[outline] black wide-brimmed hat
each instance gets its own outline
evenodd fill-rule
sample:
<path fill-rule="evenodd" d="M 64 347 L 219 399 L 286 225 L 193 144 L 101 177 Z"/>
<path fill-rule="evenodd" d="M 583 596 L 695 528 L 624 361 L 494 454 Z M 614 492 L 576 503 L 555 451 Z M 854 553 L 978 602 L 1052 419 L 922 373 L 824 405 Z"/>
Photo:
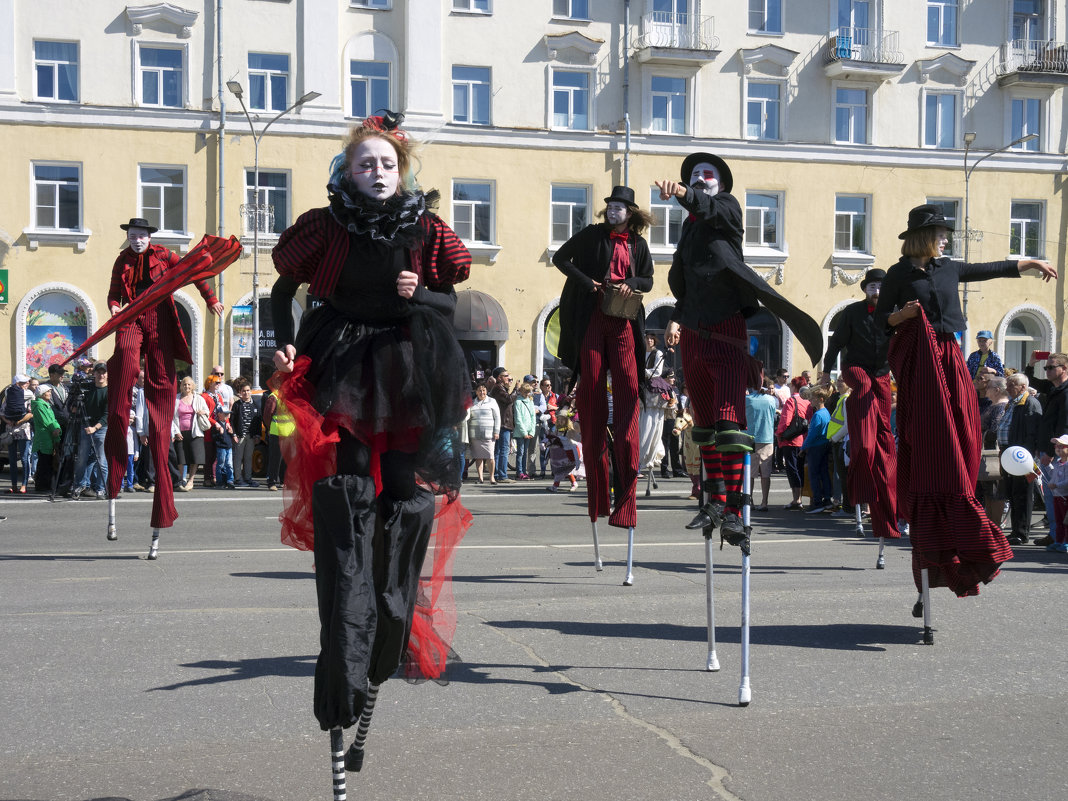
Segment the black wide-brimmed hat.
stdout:
<path fill-rule="evenodd" d="M 882 282 L 886 276 L 886 271 L 878 268 L 874 268 L 868 270 L 860 284 L 862 291 L 870 282 Z"/>
<path fill-rule="evenodd" d="M 706 162 L 716 167 L 720 174 L 720 182 L 722 191 L 730 192 L 733 186 L 733 177 L 730 169 L 722 158 L 710 153 L 698 152 L 687 156 L 682 165 L 681 172 L 681 178 L 683 183 L 689 186 L 690 177 L 696 165 Z"/>
<path fill-rule="evenodd" d="M 614 186 L 611 195 L 604 198 L 604 203 L 615 202 L 623 203 L 631 208 L 638 208 L 635 199 L 634 190 L 626 186 Z"/>
<path fill-rule="evenodd" d="M 121 229 L 127 231 L 131 228 L 141 228 L 147 230 L 151 235 L 159 230 L 156 227 L 151 225 L 145 218 L 131 218 L 128 223 L 119 225 Z"/>
<path fill-rule="evenodd" d="M 899 235 L 899 239 L 904 239 L 909 232 L 928 227 L 942 227 L 953 231 L 953 226 L 946 220 L 940 208 L 932 204 L 925 204 L 914 208 L 909 212 L 907 229 Z"/>

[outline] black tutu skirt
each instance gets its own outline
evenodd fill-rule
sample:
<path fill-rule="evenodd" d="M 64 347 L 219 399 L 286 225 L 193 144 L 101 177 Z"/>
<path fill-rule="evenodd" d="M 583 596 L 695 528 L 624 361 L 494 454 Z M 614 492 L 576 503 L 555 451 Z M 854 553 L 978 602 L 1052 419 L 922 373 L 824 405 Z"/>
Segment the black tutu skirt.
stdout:
<path fill-rule="evenodd" d="M 470 400 L 470 386 L 465 359 L 450 322 L 435 310 L 412 303 L 408 316 L 391 320 L 365 321 L 349 318 L 327 303 L 311 311 L 303 320 L 296 344 L 297 353 L 311 359 L 305 379 L 315 387 L 312 404 L 329 426 L 345 429 L 376 450 L 400 450 L 416 454 L 416 473 L 436 492 L 454 495 L 460 488 L 460 465 L 463 452 L 458 428 L 465 419 Z"/>

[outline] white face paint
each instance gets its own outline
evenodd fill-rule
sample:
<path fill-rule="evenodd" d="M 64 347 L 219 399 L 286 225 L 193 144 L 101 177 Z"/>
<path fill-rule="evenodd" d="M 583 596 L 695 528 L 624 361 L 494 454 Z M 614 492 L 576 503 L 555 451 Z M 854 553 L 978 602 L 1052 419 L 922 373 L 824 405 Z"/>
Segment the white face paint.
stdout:
<path fill-rule="evenodd" d="M 721 191 L 720 176 L 718 169 L 713 165 L 703 161 L 695 166 L 690 176 L 689 185 L 697 191 L 703 191 L 707 194 L 713 196 L 717 194 Z"/>
<path fill-rule="evenodd" d="M 877 281 L 873 281 L 867 284 L 864 291 L 867 299 L 872 302 L 877 302 L 881 288 L 881 282 Z"/>
<path fill-rule="evenodd" d="M 947 245 L 949 232 L 947 228 L 941 227 L 935 228 L 936 244 L 939 252 L 939 256 L 942 256 Z"/>
<path fill-rule="evenodd" d="M 150 243 L 150 234 L 146 229 L 135 227 L 131 227 L 127 233 L 128 242 L 131 248 L 136 254 L 140 254 L 146 251 Z"/>
<path fill-rule="evenodd" d="M 360 143 L 354 151 L 350 167 L 350 177 L 359 192 L 369 197 L 380 200 L 384 200 L 398 193 L 399 183 L 399 173 L 397 152 L 390 143 L 379 137 L 373 136 Z"/>
<path fill-rule="evenodd" d="M 624 204 L 616 202 L 607 203 L 605 216 L 607 221 L 613 226 L 617 226 L 627 222 L 631 214 L 629 208 Z"/>

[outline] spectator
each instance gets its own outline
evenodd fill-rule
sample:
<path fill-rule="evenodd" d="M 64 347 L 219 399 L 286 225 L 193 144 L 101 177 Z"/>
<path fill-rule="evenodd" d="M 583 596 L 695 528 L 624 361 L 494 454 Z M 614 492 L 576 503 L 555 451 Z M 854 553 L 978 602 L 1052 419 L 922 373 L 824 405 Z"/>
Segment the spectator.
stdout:
<path fill-rule="evenodd" d="M 35 492 L 40 493 L 50 493 L 53 481 L 53 456 L 56 446 L 62 435 L 61 428 L 55 416 L 51 401 L 53 387 L 49 382 L 38 387 L 35 398 L 31 403 L 34 429 L 33 450 L 38 454 L 37 469 L 35 476 Z"/>
<path fill-rule="evenodd" d="M 1040 447 L 1039 439 L 1042 411 L 1039 402 L 1028 391 L 1028 380 L 1025 374 L 1017 373 L 1006 379 L 1009 398 L 1007 409 L 998 427 L 998 445 L 1001 450 L 1013 446 L 1021 446 L 1033 455 Z M 1010 545 L 1028 544 L 1033 507 L 1033 494 L 1029 477 L 1003 473 L 1010 506 L 1010 515 L 1012 530 L 1009 540 Z"/>
<path fill-rule="evenodd" d="M 1005 376 L 1005 371 L 1001 357 L 991 349 L 993 338 L 992 332 L 988 330 L 980 330 L 976 336 L 978 348 L 969 355 L 967 361 L 967 367 L 970 375 L 975 378 L 981 368 L 990 368 L 999 376 Z"/>
<path fill-rule="evenodd" d="M 212 368 L 211 376 L 217 380 L 216 393 L 219 397 L 222 403 L 224 412 L 229 415 L 231 411 L 235 396 L 235 390 L 225 382 L 225 372 L 222 365 L 217 365 Z"/>
<path fill-rule="evenodd" d="M 92 375 L 94 386 L 87 391 L 84 400 L 83 428 L 79 434 L 79 442 L 74 471 L 76 483 L 71 493 L 72 499 L 80 496 L 91 488 L 98 500 L 105 500 L 108 475 L 108 462 L 104 447 L 107 432 L 108 400 L 108 369 L 106 363 L 98 362 L 93 367 Z"/>
<path fill-rule="evenodd" d="M 1053 440 L 1057 458 L 1054 464 L 1051 478 L 1048 483 L 1054 497 L 1054 516 L 1050 524 L 1050 529 L 1053 534 L 1053 541 L 1045 546 L 1047 551 L 1063 553 L 1068 553 L 1068 527 L 1065 523 L 1065 518 L 1068 514 L 1068 435 L 1061 435 Z"/>
<path fill-rule="evenodd" d="M 541 435 L 539 442 L 540 447 L 539 472 L 542 479 L 546 478 L 546 465 L 549 459 L 548 448 L 548 435 L 552 430 L 556 422 L 557 411 L 559 407 L 559 395 L 553 391 L 552 381 L 546 377 L 541 380 L 538 394 L 534 396 L 535 403 L 544 418 L 540 427 Z"/>
<path fill-rule="evenodd" d="M 790 383 L 792 394 L 783 406 L 775 432 L 784 461 L 784 467 L 793 496 L 792 501 L 784 508 L 788 510 L 800 510 L 802 506 L 800 500 L 803 483 L 804 464 L 802 460 L 800 450 L 804 440 L 811 403 L 800 396 L 800 391 L 803 385 L 803 378 L 795 377 Z M 795 417 L 805 421 L 802 428 L 802 423 L 794 424 Z"/>
<path fill-rule="evenodd" d="M 768 381 L 760 391 L 749 389 L 746 398 L 746 411 L 747 431 L 754 439 L 752 460 L 751 483 L 749 489 L 750 495 L 754 493 L 756 479 L 759 475 L 761 486 L 761 503 L 753 510 L 759 512 L 767 512 L 772 470 L 773 446 L 777 400 L 771 393 Z"/>
<path fill-rule="evenodd" d="M 48 385 L 53 388 L 50 397 L 54 415 L 61 428 L 65 433 L 69 420 L 69 414 L 66 408 L 68 394 L 68 390 L 64 382 L 65 370 L 61 364 L 50 364 L 48 370 Z"/>
<path fill-rule="evenodd" d="M 10 493 L 26 493 L 31 460 L 31 423 L 33 416 L 30 406 L 32 398 L 29 388 L 30 377 L 21 373 L 13 377 L 12 384 L 7 388 L 2 409 L 2 417 L 4 425 L 12 435 L 8 451 L 11 486 Z M 19 480 L 18 464 L 21 460 L 22 467 L 21 482 Z"/>
<path fill-rule="evenodd" d="M 499 436 L 495 445 L 495 469 L 494 473 L 495 483 L 513 483 L 508 476 L 508 464 L 514 425 L 514 414 L 513 407 L 516 397 L 512 384 L 512 378 L 505 367 L 496 367 L 493 372 L 493 377 L 487 381 L 489 395 L 497 402 L 501 419 Z"/>
<path fill-rule="evenodd" d="M 1009 396 L 1005 377 L 993 376 L 985 381 L 985 395 L 989 402 L 985 410 L 981 413 L 980 422 L 984 451 L 997 451 L 997 432 L 1004 414 L 1008 407 Z M 983 502 L 986 513 L 991 520 L 1000 525 L 1005 518 L 1006 506 L 1005 484 L 1002 478 L 999 462 L 995 480 L 980 480 L 977 489 L 977 497 Z"/>
<path fill-rule="evenodd" d="M 497 403 L 493 398 L 489 397 L 486 382 L 482 381 L 476 385 L 475 398 L 470 408 L 468 423 L 468 436 L 472 462 L 476 468 L 478 485 L 484 483 L 484 469 L 488 464 L 490 483 L 495 485 L 494 444 L 500 436 L 500 411 Z"/>
<path fill-rule="evenodd" d="M 138 456 L 139 444 L 137 430 L 137 418 L 135 410 L 131 404 L 128 414 L 126 437 L 127 456 L 121 488 L 123 492 L 134 492 L 136 464 Z M 131 388 L 131 395 L 136 396 L 136 388 Z"/>
<path fill-rule="evenodd" d="M 193 489 L 196 472 L 205 461 L 204 442 L 204 433 L 211 428 L 210 414 L 207 404 L 202 395 L 196 393 L 194 380 L 190 377 L 184 377 L 181 382 L 180 387 L 181 395 L 176 399 L 172 430 L 179 470 L 184 466 L 190 468 L 185 481 L 174 488 L 179 491 L 187 492 Z"/>
<path fill-rule="evenodd" d="M 212 425 L 211 434 L 216 456 L 216 486 L 221 489 L 235 489 L 233 466 L 233 431 L 229 419 L 229 414 L 224 410 L 221 397 L 214 395 L 215 404 L 211 414 Z"/>
<path fill-rule="evenodd" d="M 647 380 L 662 375 L 665 369 L 665 364 L 664 353 L 656 347 L 657 343 L 657 336 L 653 333 L 647 332 L 645 336 L 646 347 L 645 364 L 645 375 Z"/>
<path fill-rule="evenodd" d="M 276 393 L 272 392 L 264 399 L 263 423 L 268 433 L 268 490 L 275 491 L 284 488 L 286 465 L 281 455 L 280 441 L 282 437 L 292 435 L 295 430 L 295 421 L 283 402 Z"/>
<path fill-rule="evenodd" d="M 216 458 L 214 437 L 206 431 L 203 439 L 204 455 L 204 487 L 215 487 L 215 468 Z M 221 378 L 213 373 L 204 380 L 204 390 L 201 394 L 208 408 L 209 419 L 215 421 L 215 410 L 221 400 L 219 393 L 219 387 L 222 383 Z"/>
<path fill-rule="evenodd" d="M 806 515 L 821 512 L 829 505 L 831 498 L 831 484 L 828 457 L 830 448 L 830 443 L 827 437 L 827 431 L 831 416 L 825 406 L 828 395 L 827 390 L 821 387 L 813 388 L 810 396 L 813 412 L 809 422 L 808 431 L 801 449 L 806 455 L 806 464 L 809 472 L 812 494 L 812 504 L 806 511 Z"/>
<path fill-rule="evenodd" d="M 1050 443 L 1059 436 L 1068 433 L 1068 353 L 1053 353 L 1047 357 L 1044 369 L 1045 379 L 1035 377 L 1034 370 L 1037 360 L 1034 353 L 1023 371 L 1028 377 L 1030 385 L 1042 393 L 1041 403 L 1043 411 L 1039 434 L 1040 443 L 1038 457 L 1044 480 L 1048 480 L 1052 469 L 1052 455 Z M 1050 520 L 1055 513 L 1052 497 L 1047 487 L 1044 497 L 1047 517 Z M 1049 536 L 1037 540 L 1038 543 L 1047 545 L 1054 541 Z"/>
<path fill-rule="evenodd" d="M 262 439 L 258 434 L 262 427 L 262 423 L 252 399 L 250 382 L 242 376 L 234 380 L 233 388 L 237 396 L 230 411 L 230 423 L 234 438 L 233 459 L 233 472 L 236 486 L 256 488 L 260 485 L 252 477 L 253 459 L 256 443 Z"/>
<path fill-rule="evenodd" d="M 679 478 L 689 477 L 683 468 L 679 437 L 674 434 L 677 416 L 682 410 L 676 380 L 676 375 L 673 369 L 667 367 L 662 374 L 663 379 L 671 388 L 670 397 L 666 399 L 666 403 L 661 434 L 661 439 L 664 449 L 664 455 L 660 470 L 662 478 L 674 477 Z"/>
<path fill-rule="evenodd" d="M 846 403 L 851 393 L 850 388 L 842 376 L 835 383 L 837 393 L 829 401 L 827 407 L 830 414 L 830 421 L 827 435 L 830 442 L 830 460 L 832 475 L 832 493 L 836 508 L 831 517 L 844 518 L 853 517 L 853 513 L 848 510 L 854 502 L 849 496 L 847 446 L 849 439 L 848 433 Z"/>
<path fill-rule="evenodd" d="M 529 480 L 530 476 L 526 471 L 527 458 L 528 450 L 534 441 L 537 413 L 531 398 L 533 387 L 530 383 L 524 382 L 517 387 L 517 396 L 513 406 L 514 428 L 513 436 L 516 442 L 516 480 Z"/>

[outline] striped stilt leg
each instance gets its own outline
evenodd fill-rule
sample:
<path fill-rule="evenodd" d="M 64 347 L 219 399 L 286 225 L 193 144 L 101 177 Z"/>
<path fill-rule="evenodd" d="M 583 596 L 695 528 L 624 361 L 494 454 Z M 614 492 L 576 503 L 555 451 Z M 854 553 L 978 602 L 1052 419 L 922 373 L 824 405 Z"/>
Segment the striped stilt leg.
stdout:
<path fill-rule="evenodd" d="M 112 498 L 108 500 L 108 517 L 107 540 L 114 541 L 117 539 L 116 516 L 116 500 Z"/>
<path fill-rule="evenodd" d="M 341 727 L 335 727 L 330 730 L 332 778 L 333 784 L 333 801 L 346 801 L 346 781 L 343 736 L 343 731 Z"/>
<path fill-rule="evenodd" d="M 879 537 L 879 551 L 876 565 L 876 569 L 885 569 L 885 537 Z"/>
<path fill-rule="evenodd" d="M 750 557 L 751 549 L 750 540 L 751 526 L 750 522 L 751 498 L 747 493 L 742 506 L 742 520 L 745 533 L 745 541 L 741 544 L 742 556 L 742 608 L 740 634 L 741 650 L 741 678 L 739 690 L 739 706 L 748 706 L 751 700 L 751 691 L 749 669 Z M 749 488 L 751 479 L 751 453 L 744 453 L 743 486 Z"/>
<path fill-rule="evenodd" d="M 924 567 L 921 571 L 921 577 L 923 613 L 924 628 L 923 633 L 923 643 L 929 645 L 934 645 L 934 631 L 931 625 L 930 592 L 929 577 L 928 569 Z"/>
<path fill-rule="evenodd" d="M 368 688 L 367 698 L 362 712 L 357 724 L 355 739 L 346 753 L 344 763 L 347 770 L 358 773 L 361 769 L 364 759 L 364 749 L 380 685 L 370 684 Z"/>

